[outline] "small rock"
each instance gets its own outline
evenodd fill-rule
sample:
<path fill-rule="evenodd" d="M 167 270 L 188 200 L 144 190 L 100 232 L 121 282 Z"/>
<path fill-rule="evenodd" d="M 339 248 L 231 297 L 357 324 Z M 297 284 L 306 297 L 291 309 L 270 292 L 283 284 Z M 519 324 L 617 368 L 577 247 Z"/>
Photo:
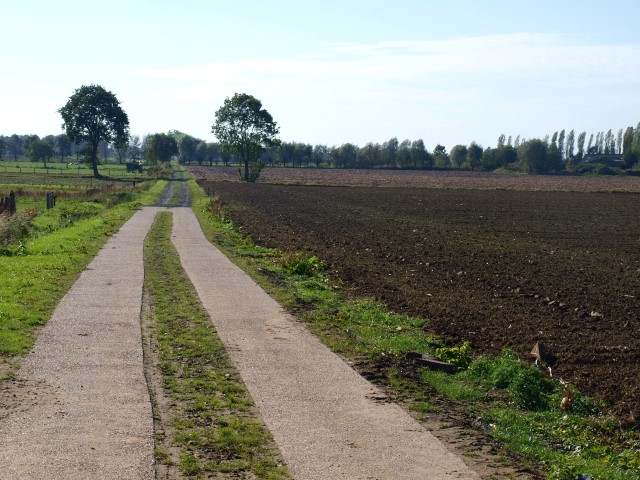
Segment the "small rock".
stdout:
<path fill-rule="evenodd" d="M 420 353 L 416 352 L 407 352 L 405 358 L 412 361 L 417 364 L 422 366 L 426 366 L 434 370 L 442 371 L 446 373 L 453 373 L 457 370 L 456 366 L 447 362 L 441 361 L 435 357 L 428 355 L 424 355 Z"/>
<path fill-rule="evenodd" d="M 557 362 L 557 358 L 551 353 L 549 349 L 544 343 L 537 341 L 530 353 L 530 357 L 536 358 L 537 361 L 541 361 L 545 363 L 550 366 L 554 366 Z"/>

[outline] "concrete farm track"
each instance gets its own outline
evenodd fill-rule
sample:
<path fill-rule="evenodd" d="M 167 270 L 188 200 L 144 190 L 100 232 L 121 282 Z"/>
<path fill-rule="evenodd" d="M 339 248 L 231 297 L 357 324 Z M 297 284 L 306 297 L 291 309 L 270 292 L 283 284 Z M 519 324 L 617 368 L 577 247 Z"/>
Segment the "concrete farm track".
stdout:
<path fill-rule="evenodd" d="M 97 478 L 120 479 L 154 479 L 152 411 L 143 370 L 140 322 L 143 275 L 142 244 L 159 208 L 152 207 L 141 210 L 108 242 L 59 305 L 30 354 L 23 361 L 11 391 L 22 391 L 21 402 L 4 402 L 0 424 L 0 479 L 80 479 Z M 183 265 L 275 439 L 295 479 L 472 479 L 481 478 L 397 405 L 384 401 L 384 394 L 361 377 L 322 344 L 205 239 L 190 208 L 175 208 L 173 238 Z"/>

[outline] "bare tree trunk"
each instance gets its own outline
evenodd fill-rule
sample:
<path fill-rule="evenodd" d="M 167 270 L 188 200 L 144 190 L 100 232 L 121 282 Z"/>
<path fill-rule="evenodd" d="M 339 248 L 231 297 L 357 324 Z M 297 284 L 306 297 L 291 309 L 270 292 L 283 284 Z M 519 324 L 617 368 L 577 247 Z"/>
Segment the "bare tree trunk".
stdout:
<path fill-rule="evenodd" d="M 92 143 L 90 149 L 91 147 L 90 153 L 90 157 L 92 165 L 94 178 L 99 178 L 102 176 L 99 174 L 98 167 L 97 156 L 98 144 L 96 143 Z"/>

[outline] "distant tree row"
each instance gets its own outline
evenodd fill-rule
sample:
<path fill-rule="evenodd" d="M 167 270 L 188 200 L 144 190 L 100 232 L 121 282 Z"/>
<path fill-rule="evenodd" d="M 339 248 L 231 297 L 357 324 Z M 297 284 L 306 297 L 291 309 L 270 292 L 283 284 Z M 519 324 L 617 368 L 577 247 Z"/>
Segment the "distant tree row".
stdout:
<path fill-rule="evenodd" d="M 19 135 L 15 134 L 10 136 L 0 136 L 0 160 L 29 160 L 35 162 L 47 162 L 55 160 L 62 162 L 70 158 L 75 158 L 78 162 L 87 152 L 87 142 L 81 142 L 75 145 L 66 134 L 51 135 L 41 138 L 37 135 Z M 178 145 L 176 138 L 192 138 L 178 132 L 170 132 L 166 134 L 162 133 L 145 135 L 142 140 L 137 136 L 130 136 L 127 143 L 117 144 L 112 144 L 102 141 L 98 143 L 98 156 L 104 160 L 115 159 L 121 164 L 128 160 L 139 160 L 144 159 L 151 163 L 166 161 L 179 154 Z M 207 144 L 198 140 L 198 147 L 189 162 L 197 161 L 200 163 L 218 161 L 212 157 L 217 157 L 218 151 L 215 144 Z M 209 146 L 209 151 L 202 147 Z"/>
<path fill-rule="evenodd" d="M 65 134 L 55 135 L 51 135 L 41 138 L 36 135 L 19 135 L 15 134 L 10 136 L 0 136 L 0 159 L 10 158 L 17 161 L 20 158 L 28 158 L 34 161 L 49 161 L 56 158 L 63 162 L 65 158 L 73 156 L 76 152 L 82 150 L 83 146 L 74 145 Z"/>
<path fill-rule="evenodd" d="M 621 167 L 629 169 L 637 165 L 640 159 L 640 124 L 635 128 L 629 127 L 625 130 L 620 129 L 615 136 L 611 130 L 590 135 L 588 142 L 586 131 L 576 135 L 573 129 L 568 134 L 563 130 L 541 139 L 525 139 L 518 136 L 513 141 L 511 136 L 500 135 L 495 148 L 484 148 L 475 142 L 468 145 L 455 145 L 449 153 L 439 144 L 429 153 L 422 139 L 399 141 L 395 137 L 381 144 L 368 142 L 363 148 L 350 143 L 339 146 L 314 145 L 284 142 L 280 147 L 265 150 L 261 158 L 265 164 L 298 167 L 374 168 L 429 169 L 458 169 L 488 171 L 500 169 L 522 170 L 531 173 L 554 173 L 589 170 L 590 166 L 580 165 L 587 160 L 598 166 L 598 162 L 617 163 Z"/>
<path fill-rule="evenodd" d="M 615 135 L 612 130 L 590 134 L 588 141 L 586 132 L 582 132 L 576 135 L 574 130 L 567 132 L 563 130 L 554 132 L 551 136 L 547 135 L 542 139 L 525 140 L 518 136 L 512 144 L 512 136 L 506 138 L 504 134 L 499 137 L 496 150 L 501 151 L 510 147 L 514 149 L 517 155 L 516 163 L 524 168 L 530 173 L 543 173 L 565 171 L 579 171 L 584 168 L 584 163 L 617 163 L 620 167 L 628 169 L 635 167 L 640 159 L 640 122 L 636 128 L 630 126 L 626 130 L 620 129 Z"/>
<path fill-rule="evenodd" d="M 273 166 L 278 165 L 286 167 L 301 167 L 370 168 L 407 168 L 416 169 L 447 168 L 451 165 L 445 147 L 439 145 L 430 153 L 421 139 L 415 140 L 404 140 L 400 143 L 397 138 L 393 138 L 381 144 L 369 142 L 363 148 L 351 143 L 346 143 L 340 146 L 315 145 L 293 142 L 284 142 L 279 146 L 266 149 L 263 153 L 261 159 L 263 163 Z"/>
<path fill-rule="evenodd" d="M 77 144 L 71 141 L 66 134 L 50 135 L 41 138 L 37 135 L 14 135 L 8 136 L 0 136 L 0 160 L 11 159 L 15 161 L 26 159 L 35 162 L 47 162 L 55 160 L 62 162 L 72 158 L 79 162 L 87 153 L 87 143 L 83 141 Z M 129 143 L 116 145 L 101 141 L 98 145 L 98 156 L 105 160 L 116 158 L 121 164 L 127 159 L 138 159 L 143 157 L 139 136 L 129 137 Z"/>
<path fill-rule="evenodd" d="M 529 173 L 547 173 L 580 170 L 580 165 L 587 160 L 597 163 L 599 156 L 617 156 L 623 168 L 633 168 L 640 161 L 640 124 L 634 128 L 620 129 L 615 135 L 612 130 L 590 134 L 588 139 L 585 131 L 576 135 L 575 130 L 555 132 L 540 139 L 529 139 L 500 135 L 495 148 L 479 146 L 475 141 L 467 145 L 455 145 L 448 153 L 443 145 L 438 145 L 430 152 L 422 139 L 400 141 L 394 137 L 383 143 L 368 143 L 361 147 L 348 142 L 340 146 L 315 145 L 295 142 L 284 142 L 279 146 L 264 150 L 260 159 L 267 166 L 331 168 L 436 169 L 450 169 L 492 171 L 502 168 L 525 171 Z M 152 164 L 176 158 L 183 164 L 227 165 L 238 162 L 235 157 L 221 149 L 218 143 L 210 143 L 175 130 L 167 133 L 148 134 L 142 138 L 130 135 L 126 144 L 99 143 L 99 156 L 104 159 L 115 159 L 119 162 L 144 160 Z M 35 162 L 64 161 L 70 157 L 79 162 L 86 153 L 87 143 L 73 144 L 66 134 L 51 135 L 41 138 L 36 135 L 0 136 L 0 159 L 27 159 Z"/>

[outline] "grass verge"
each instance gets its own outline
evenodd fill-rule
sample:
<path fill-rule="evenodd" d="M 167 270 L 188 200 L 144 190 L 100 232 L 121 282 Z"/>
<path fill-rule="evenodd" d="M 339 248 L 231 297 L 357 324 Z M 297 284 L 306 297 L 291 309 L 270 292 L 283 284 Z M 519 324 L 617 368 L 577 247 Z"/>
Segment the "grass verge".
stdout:
<path fill-rule="evenodd" d="M 61 299 L 102 246 L 109 236 L 116 232 L 133 214 L 140 206 L 154 203 L 164 189 L 164 183 L 159 183 L 141 194 L 137 200 L 109 208 L 100 204 L 90 205 L 85 202 L 76 203 L 68 211 L 61 207 L 33 219 L 30 225 L 31 232 L 16 238 L 17 243 L 8 240 L 0 251 L 0 355 L 0 379 L 13 375 L 18 364 L 17 359 L 32 347 L 40 327 L 44 325 Z"/>
<path fill-rule="evenodd" d="M 156 377 L 158 381 L 151 381 L 156 429 L 156 460 L 169 474 L 170 478 L 193 476 L 198 478 L 242 478 L 285 479 L 290 478 L 270 434 L 257 415 L 253 402 L 237 371 L 233 368 L 206 312 L 200 303 L 194 288 L 183 271 L 176 251 L 170 241 L 171 225 L 171 213 L 160 213 L 145 242 L 145 303 L 148 307 L 144 324 L 146 351 L 148 378 Z"/>
<path fill-rule="evenodd" d="M 428 333 L 428 321 L 389 313 L 381 304 L 368 300 L 349 299 L 341 288 L 338 280 L 324 277 L 320 260 L 260 247 L 238 232 L 226 217 L 220 199 L 209 198 L 192 182 L 193 209 L 207 237 L 250 274 L 285 307 L 291 311 L 331 348 L 345 357 L 367 378 L 386 387 L 394 397 L 407 403 L 420 419 L 436 412 L 456 410 L 465 423 L 483 431 L 536 477 L 557 480 L 572 480 L 581 475 L 613 480 L 640 480 L 640 432 L 634 427 L 626 427 L 601 413 L 601 404 L 582 396 L 569 385 L 570 407 L 560 408 L 566 393 L 558 381 L 548 379 L 542 371 L 517 358 L 512 352 L 505 351 L 501 358 L 473 358 L 465 345 L 449 347 L 444 340 Z M 460 366 L 458 373 L 448 375 L 416 365 L 406 354 L 413 351 L 436 356 Z"/>

